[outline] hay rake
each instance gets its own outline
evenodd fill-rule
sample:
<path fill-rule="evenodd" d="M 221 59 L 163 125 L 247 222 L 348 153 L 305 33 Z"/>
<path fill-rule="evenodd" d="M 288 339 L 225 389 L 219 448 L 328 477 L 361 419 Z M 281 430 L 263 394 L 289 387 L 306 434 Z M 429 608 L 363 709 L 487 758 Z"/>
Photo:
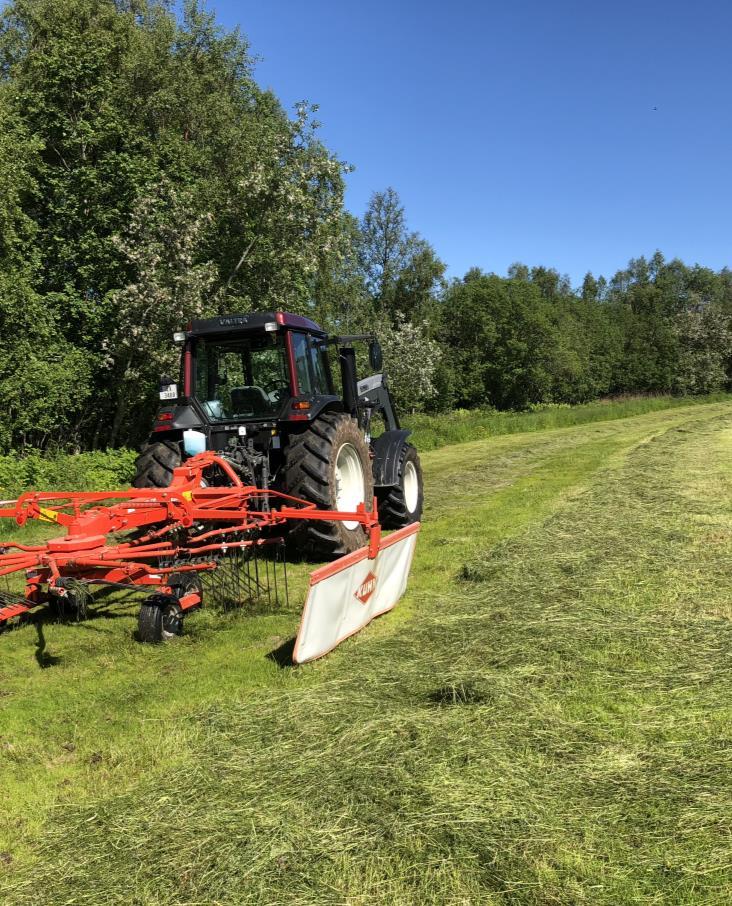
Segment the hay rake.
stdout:
<path fill-rule="evenodd" d="M 210 451 L 196 455 L 174 470 L 173 481 L 166 489 L 134 489 L 110 492 L 29 492 L 0 508 L 0 518 L 12 518 L 20 526 L 33 519 L 65 528 L 67 534 L 34 546 L 6 541 L 0 548 L 0 578 L 25 573 L 25 592 L 0 591 L 0 629 L 22 620 L 43 606 L 84 618 L 91 601 L 91 587 L 96 586 L 147 591 L 139 612 L 138 631 L 141 641 L 160 642 L 181 633 L 184 616 L 203 604 L 204 598 L 225 608 L 248 602 L 276 603 L 288 597 L 284 533 L 296 519 L 359 522 L 367 534 L 368 546 L 313 573 L 297 641 L 295 660 L 304 661 L 320 656 L 394 604 L 404 591 L 419 523 L 382 538 L 377 515 L 360 504 L 356 512 L 324 510 L 279 491 L 244 484 L 228 460 Z"/>

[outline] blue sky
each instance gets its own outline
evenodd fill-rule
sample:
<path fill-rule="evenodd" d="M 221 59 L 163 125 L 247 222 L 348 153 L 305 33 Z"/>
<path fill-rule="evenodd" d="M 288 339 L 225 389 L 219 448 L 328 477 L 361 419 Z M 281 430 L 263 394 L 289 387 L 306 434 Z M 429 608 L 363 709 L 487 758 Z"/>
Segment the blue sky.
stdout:
<path fill-rule="evenodd" d="M 224 27 L 240 26 L 258 57 L 257 81 L 273 89 L 288 108 L 302 98 L 318 104 L 324 143 L 357 169 L 348 179 L 347 207 L 361 216 L 372 191 L 392 185 L 402 197 L 410 227 L 428 239 L 456 277 L 473 265 L 502 274 L 512 261 L 555 266 L 578 284 L 587 270 L 610 275 L 634 256 L 661 252 L 716 268 L 731 264 L 732 140 L 730 93 L 732 86 L 732 4 L 722 2 L 547 0 L 420 2 L 355 2 L 326 0 L 208 0 Z"/>

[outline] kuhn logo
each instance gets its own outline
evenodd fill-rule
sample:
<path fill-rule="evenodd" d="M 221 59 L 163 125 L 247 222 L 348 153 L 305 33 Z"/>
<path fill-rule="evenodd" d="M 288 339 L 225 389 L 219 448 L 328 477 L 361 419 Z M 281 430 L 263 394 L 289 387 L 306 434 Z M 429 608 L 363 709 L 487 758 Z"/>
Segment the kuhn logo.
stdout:
<path fill-rule="evenodd" d="M 376 589 L 377 577 L 373 572 L 370 572 L 355 592 L 355 597 L 362 602 L 361 603 L 366 604 Z"/>

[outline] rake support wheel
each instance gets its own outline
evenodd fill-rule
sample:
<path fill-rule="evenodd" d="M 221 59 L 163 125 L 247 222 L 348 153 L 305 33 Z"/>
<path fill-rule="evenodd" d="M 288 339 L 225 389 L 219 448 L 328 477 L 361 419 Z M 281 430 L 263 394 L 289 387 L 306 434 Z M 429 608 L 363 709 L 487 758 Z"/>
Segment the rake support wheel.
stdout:
<path fill-rule="evenodd" d="M 175 598 L 165 595 L 152 595 L 142 603 L 138 619 L 138 635 L 140 641 L 150 644 L 158 644 L 168 640 L 182 633 L 183 613 Z"/>

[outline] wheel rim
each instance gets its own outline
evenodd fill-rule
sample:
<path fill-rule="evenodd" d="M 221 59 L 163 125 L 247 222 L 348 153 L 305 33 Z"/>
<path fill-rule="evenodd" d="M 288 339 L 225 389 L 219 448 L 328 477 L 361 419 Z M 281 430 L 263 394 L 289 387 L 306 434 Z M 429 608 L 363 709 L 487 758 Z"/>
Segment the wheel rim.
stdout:
<path fill-rule="evenodd" d="M 182 626 L 182 612 L 180 606 L 176 604 L 170 604 L 162 611 L 162 636 L 164 640 L 169 640 L 176 636 L 181 634 Z"/>
<path fill-rule="evenodd" d="M 417 510 L 419 495 L 419 483 L 417 470 L 413 462 L 407 461 L 404 469 L 403 482 L 403 487 L 405 503 L 408 513 L 413 514 Z"/>
<path fill-rule="evenodd" d="M 349 443 L 345 443 L 339 448 L 336 459 L 335 468 L 336 500 L 336 510 L 344 512 L 354 512 L 360 503 L 365 503 L 365 483 L 362 462 L 355 447 Z M 359 521 L 346 521 L 342 524 L 349 530 L 353 530 L 359 526 Z"/>

